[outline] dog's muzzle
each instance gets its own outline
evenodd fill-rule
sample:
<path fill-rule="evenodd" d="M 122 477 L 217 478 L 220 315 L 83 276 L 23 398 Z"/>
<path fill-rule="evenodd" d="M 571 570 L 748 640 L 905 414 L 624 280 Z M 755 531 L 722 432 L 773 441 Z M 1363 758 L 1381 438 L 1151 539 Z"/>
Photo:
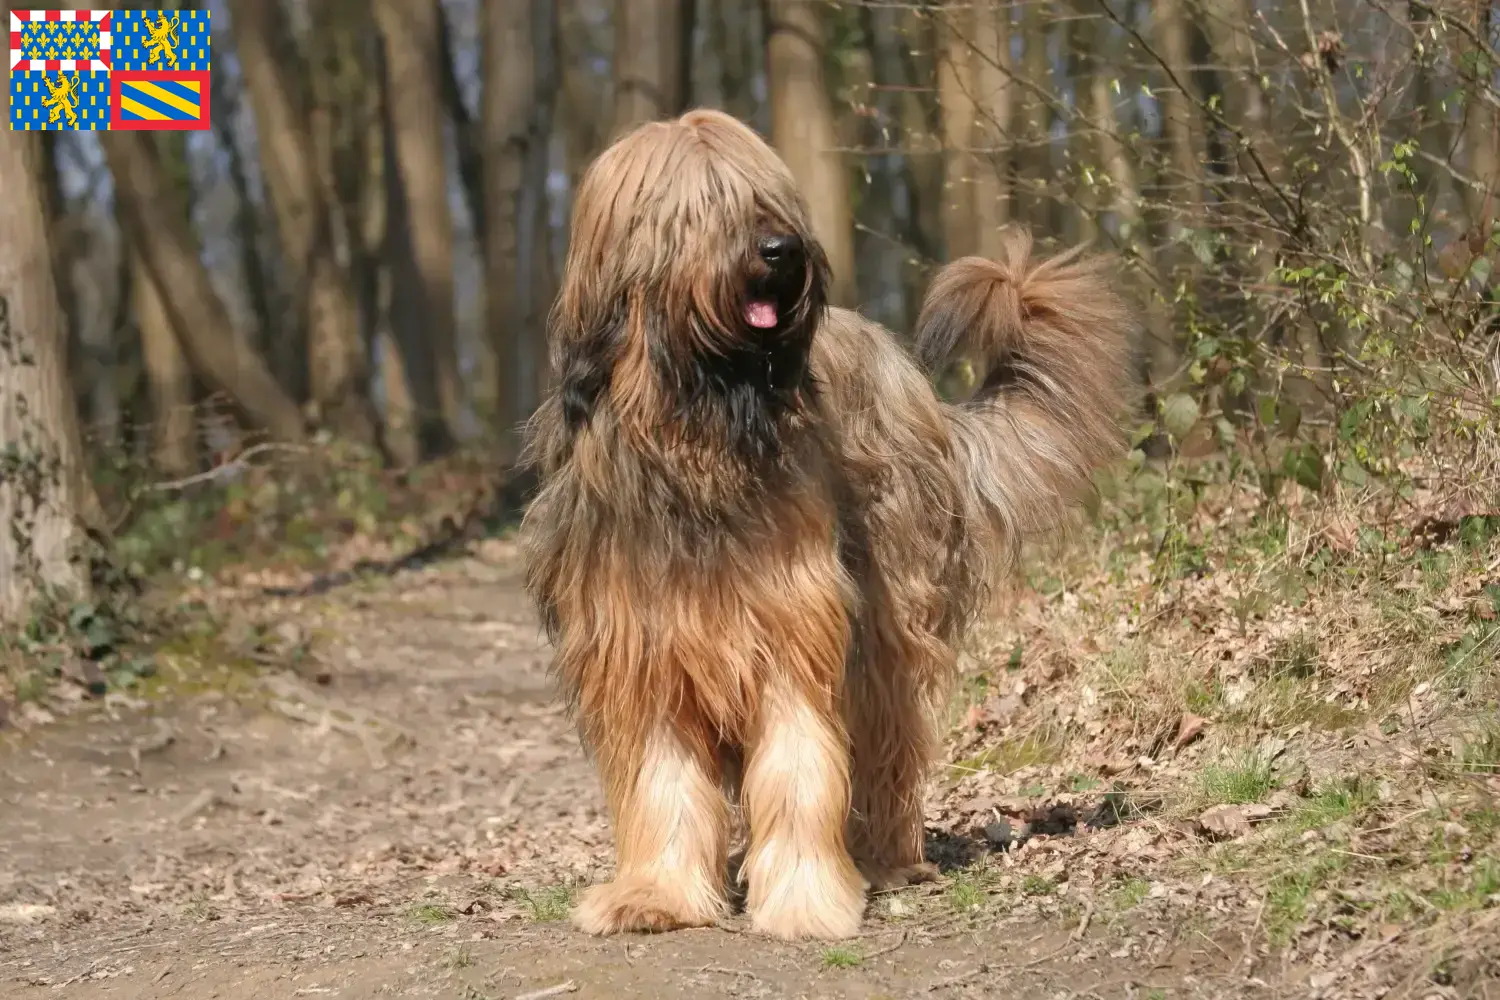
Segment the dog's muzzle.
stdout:
<path fill-rule="evenodd" d="M 757 250 L 761 258 L 771 270 L 774 276 L 790 275 L 799 272 L 804 264 L 804 250 L 801 238 L 794 234 L 762 237 L 758 242 Z"/>

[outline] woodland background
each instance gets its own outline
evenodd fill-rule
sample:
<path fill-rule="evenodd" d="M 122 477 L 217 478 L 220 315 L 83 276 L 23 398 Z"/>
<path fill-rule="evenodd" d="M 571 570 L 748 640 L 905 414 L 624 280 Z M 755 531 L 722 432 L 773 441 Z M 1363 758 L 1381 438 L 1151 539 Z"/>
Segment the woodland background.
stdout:
<path fill-rule="evenodd" d="M 213 12 L 213 129 L 198 133 L 0 133 L 0 751 L 0 939 L 0 976 L 43 987 L 105 978 L 146 998 L 183 976 L 226 997 L 404 990 L 498 997 L 509 978 L 611 998 L 626 981 L 657 997 L 750 993 L 952 996 L 1477 997 L 1500 985 L 1500 3 L 1471 0 L 221 0 Z M 1020 592 L 971 642 L 926 816 L 944 881 L 873 902 L 866 931 L 895 941 L 806 951 L 712 931 L 624 949 L 553 931 L 582 883 L 608 876 L 611 836 L 590 768 L 545 697 L 547 651 L 521 588 L 511 533 L 527 484 L 513 473 L 518 428 L 547 387 L 543 326 L 567 244 L 571 189 L 610 135 L 697 104 L 726 109 L 759 129 L 790 163 L 835 270 L 834 297 L 903 332 L 941 262 L 995 247 L 1003 225 L 1028 225 L 1048 251 L 1082 243 L 1118 255 L 1143 314 L 1142 401 L 1120 461 L 1101 473 L 1079 532 L 1034 547 Z M 961 362 L 938 378 L 942 393 L 962 397 L 975 374 Z"/>
<path fill-rule="evenodd" d="M 1500 7 L 1488 0 L 228 0 L 214 3 L 213 130 L 203 133 L 0 134 L 0 724 L 36 730 L 89 704 L 112 713 L 137 696 L 158 721 L 217 712 L 223 695 L 247 713 L 281 713 L 284 744 L 247 737 L 232 766 L 308 784 L 269 812 L 205 810 L 217 792 L 134 816 L 108 796 L 84 801 L 145 858 L 188 838 L 161 810 L 185 809 L 192 836 L 220 838 L 213 888 L 184 860 L 156 911 L 106 869 L 72 878 L 64 892 L 37 876 L 72 849 L 52 835 L 25 852 L 58 770 L 35 773 L 0 816 L 0 921 L 11 896 L 63 906 L 81 877 L 104 912 L 194 921 L 326 894 L 339 907 L 401 896 L 415 856 L 510 871 L 514 885 L 410 889 L 422 924 L 468 933 L 476 913 L 514 913 L 530 922 L 560 918 L 579 879 L 603 876 L 609 831 L 577 748 L 557 749 L 553 781 L 504 770 L 462 781 L 497 739 L 507 762 L 563 731 L 537 713 L 474 707 L 545 668 L 507 538 L 526 487 L 513 475 L 518 429 L 546 388 L 544 324 L 566 247 L 570 191 L 607 140 L 632 125 L 694 106 L 722 107 L 755 126 L 785 157 L 803 189 L 836 274 L 835 301 L 907 330 L 934 267 L 965 253 L 987 253 L 1006 224 L 1028 225 L 1048 250 L 1085 243 L 1118 255 L 1144 316 L 1142 384 L 1129 450 L 1103 473 L 1072 539 L 1040 546 L 1005 617 L 984 626 L 965 660 L 947 761 L 928 806 L 929 839 L 948 875 L 878 918 L 937 965 L 927 989 L 1008 988 L 1024 975 L 1047 977 L 1032 955 L 1006 953 L 1022 931 L 964 934 L 1043 917 L 1089 964 L 1059 974 L 1077 997 L 1115 974 L 1117 957 L 1160 954 L 1140 940 L 1200 947 L 1204 996 L 1269 996 L 1279 974 L 1343 996 L 1477 996 L 1500 980 Z M 382 714 L 415 733 L 442 733 L 368 775 L 359 750 L 384 761 L 359 720 Z M 339 838 L 352 829 L 419 845 L 388 860 L 388 882 Z M 283 674 L 264 677 L 274 697 L 246 700 L 244 678 L 279 664 L 322 688 L 288 702 Z M 862 962 L 859 949 L 814 957 L 810 976 Z M 476 848 L 474 808 L 513 831 Z M 943 393 L 960 396 L 973 379 L 963 363 L 941 375 Z M 538 937 L 539 956 L 582 947 L 573 938 Z M 433 958 L 430 975 L 452 978 L 470 962 Z M 370 813 L 370 802 L 405 797 L 408 813 Z M 353 765 L 326 741 L 358 734 Z M 45 924 L 33 952 L 63 961 Z M 247 844 L 262 844 L 259 869 L 238 869 Z M 328 920 L 309 916 L 302 932 L 321 943 Z M 102 820 L 82 814 L 79 852 Z M 330 690 L 354 705 L 331 723 Z M 319 854 L 291 872 L 288 849 Z"/>

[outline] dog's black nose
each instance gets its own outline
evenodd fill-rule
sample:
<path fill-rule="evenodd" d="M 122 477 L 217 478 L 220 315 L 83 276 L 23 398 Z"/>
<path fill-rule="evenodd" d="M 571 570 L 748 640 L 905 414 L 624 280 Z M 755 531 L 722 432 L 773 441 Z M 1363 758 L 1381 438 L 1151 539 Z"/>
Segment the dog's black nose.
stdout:
<path fill-rule="evenodd" d="M 802 252 L 802 242 L 797 235 L 781 235 L 761 238 L 758 243 L 758 252 L 766 263 L 773 266 L 784 264 L 796 258 Z"/>

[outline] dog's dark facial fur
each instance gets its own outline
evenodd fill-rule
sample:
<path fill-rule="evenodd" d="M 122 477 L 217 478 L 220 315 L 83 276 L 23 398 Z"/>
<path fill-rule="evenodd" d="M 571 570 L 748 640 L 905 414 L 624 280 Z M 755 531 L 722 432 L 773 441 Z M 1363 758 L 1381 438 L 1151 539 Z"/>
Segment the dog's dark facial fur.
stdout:
<path fill-rule="evenodd" d="M 757 237 L 747 267 L 746 304 L 757 301 L 769 302 L 775 307 L 777 318 L 772 331 L 783 331 L 797 315 L 798 305 L 808 290 L 808 265 L 807 250 L 800 235 L 794 232 L 768 231 Z M 753 335 L 760 331 L 747 321 Z"/>
<path fill-rule="evenodd" d="M 664 383 L 673 388 L 675 416 L 684 427 L 699 427 L 723 434 L 731 452 L 753 466 L 774 460 L 779 451 L 781 418 L 796 408 L 802 395 L 814 391 L 807 363 L 813 338 L 825 308 L 826 264 L 817 244 L 794 233 L 776 237 L 758 237 L 750 250 L 736 317 L 738 337 L 729 343 L 700 348 L 686 358 L 666 352 L 653 353 Z M 760 328 L 747 320 L 747 312 L 753 302 L 769 302 L 775 310 L 775 325 Z M 768 261 L 763 250 L 768 239 L 780 239 L 785 252 Z"/>

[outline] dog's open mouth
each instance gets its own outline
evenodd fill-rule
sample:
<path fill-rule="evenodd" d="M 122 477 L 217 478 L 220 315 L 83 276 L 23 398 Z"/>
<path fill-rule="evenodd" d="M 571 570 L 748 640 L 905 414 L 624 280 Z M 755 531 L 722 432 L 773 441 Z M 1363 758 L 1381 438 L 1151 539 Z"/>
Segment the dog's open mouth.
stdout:
<path fill-rule="evenodd" d="M 745 304 L 745 320 L 750 326 L 760 329 L 774 329 L 779 321 L 779 310 L 776 303 L 767 299 L 752 299 Z"/>

